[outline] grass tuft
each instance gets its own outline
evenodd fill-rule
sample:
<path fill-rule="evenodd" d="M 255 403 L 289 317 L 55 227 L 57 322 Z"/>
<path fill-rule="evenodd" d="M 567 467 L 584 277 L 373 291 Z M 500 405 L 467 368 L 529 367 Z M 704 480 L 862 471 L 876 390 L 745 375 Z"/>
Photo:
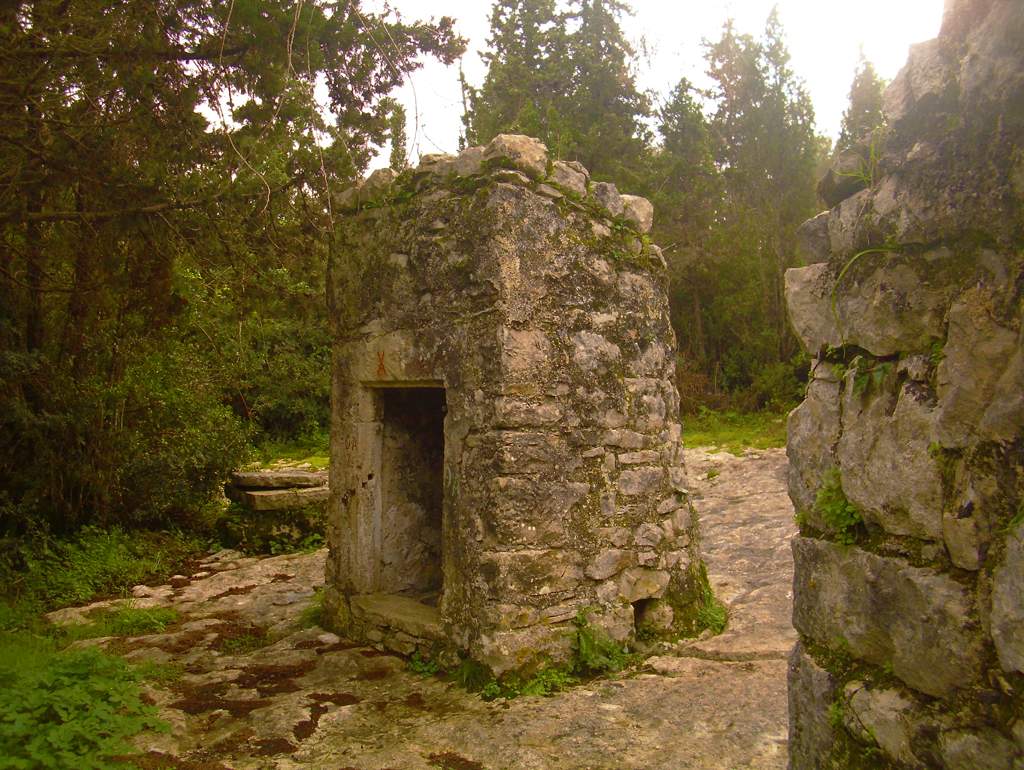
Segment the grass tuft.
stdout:
<path fill-rule="evenodd" d="M 686 447 L 714 447 L 739 456 L 746 448 L 761 449 L 784 447 L 786 443 L 786 415 L 772 412 L 740 413 L 730 411 L 719 412 L 702 408 L 698 415 L 683 417 L 683 440 Z"/>

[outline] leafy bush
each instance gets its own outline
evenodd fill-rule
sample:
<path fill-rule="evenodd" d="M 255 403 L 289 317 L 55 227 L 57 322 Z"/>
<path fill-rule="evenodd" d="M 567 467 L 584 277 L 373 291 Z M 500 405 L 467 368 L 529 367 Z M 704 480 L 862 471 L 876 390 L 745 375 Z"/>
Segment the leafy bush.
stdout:
<path fill-rule="evenodd" d="M 0 755 L 6 768 L 47 768 L 51 770 L 101 770 L 125 767 L 124 763 L 113 759 L 134 753 L 126 739 L 146 729 L 166 730 L 167 726 L 156 718 L 156 709 L 143 703 L 138 674 L 127 662 L 94 649 L 58 652 L 36 636 L 0 634 Z"/>
<path fill-rule="evenodd" d="M 767 364 L 754 375 L 750 388 L 760 407 L 773 411 L 787 411 L 797 405 L 802 400 L 806 381 L 807 365 L 805 359 L 799 359 L 789 362 L 779 362 Z M 799 376 L 803 373 L 803 379 Z"/>
<path fill-rule="evenodd" d="M 0 534 L 21 535 L 49 531 L 65 534 L 87 524 L 139 526 L 158 526 L 188 520 L 209 500 L 228 473 L 245 459 L 249 450 L 246 429 L 223 403 L 198 350 L 186 343 L 166 339 L 161 346 L 135 348 L 119 366 L 119 377 L 112 381 L 107 371 L 82 377 L 58 363 L 34 359 L 16 370 L 0 368 L 0 379 L 8 379 L 12 387 L 0 390 L 0 475 L 6 479 L 4 496 L 1 500 Z M 19 394 L 34 385 L 34 404 Z"/>

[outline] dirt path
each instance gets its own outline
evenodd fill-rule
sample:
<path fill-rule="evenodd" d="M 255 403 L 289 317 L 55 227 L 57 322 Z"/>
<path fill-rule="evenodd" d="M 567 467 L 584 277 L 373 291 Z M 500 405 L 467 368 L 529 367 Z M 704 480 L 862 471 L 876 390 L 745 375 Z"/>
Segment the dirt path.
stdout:
<path fill-rule="evenodd" d="M 730 609 L 730 625 L 722 636 L 685 644 L 650 659 L 640 670 L 588 684 L 550 698 L 529 697 L 487 703 L 447 682 L 409 672 L 403 659 L 348 643 L 318 628 L 299 629 L 300 616 L 323 572 L 324 553 L 255 559 L 225 551 L 203 565 L 187 586 L 139 589 L 137 603 L 175 607 L 184 621 L 164 634 L 103 642 L 133 658 L 178 663 L 186 671 L 177 682 L 151 693 L 173 730 L 167 734 L 142 736 L 152 767 L 212 768 L 318 768 L 372 770 L 587 768 L 610 770 L 638 768 L 784 768 L 786 764 L 785 656 L 794 638 L 789 626 L 791 571 L 788 540 L 795 530 L 784 484 L 785 456 L 781 449 L 750 453 L 742 459 L 690 449 L 687 454 L 694 502 L 702 518 L 709 575 L 718 594 Z M 82 615 L 81 609 L 59 612 L 64 621 Z M 269 637 L 275 643 L 252 649 Z"/>

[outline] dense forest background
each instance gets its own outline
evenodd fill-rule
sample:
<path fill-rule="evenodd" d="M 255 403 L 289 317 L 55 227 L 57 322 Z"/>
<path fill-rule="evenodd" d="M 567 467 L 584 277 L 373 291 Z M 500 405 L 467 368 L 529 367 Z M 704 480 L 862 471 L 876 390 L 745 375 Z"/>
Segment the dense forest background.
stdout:
<path fill-rule="evenodd" d="M 464 49 L 451 20 L 407 23 L 363 10 L 357 2 L 260 0 L 127 2 L 39 0 L 0 8 L 0 535 L 13 542 L 44 533 L 65 534 L 88 524 L 146 527 L 185 526 L 200 516 L 227 473 L 269 442 L 323 442 L 328 418 L 329 347 L 323 296 L 324 265 L 333 245 L 332 195 L 365 171 L 378 148 L 390 146 L 392 166 L 405 166 L 404 111 L 389 95 L 424 55 L 452 63 Z M 464 143 L 479 144 L 504 131 L 538 135 L 559 158 L 580 160 L 597 178 L 650 198 L 656 207 L 655 236 L 670 263 L 673 319 L 680 345 L 679 382 L 685 408 L 785 409 L 799 398 L 808 365 L 787 326 L 782 297 L 782 272 L 796 263 L 796 226 L 819 210 L 814 184 L 834 148 L 815 132 L 813 106 L 789 62 L 783 29 L 772 13 L 760 38 L 737 33 L 729 21 L 703 51 L 712 88 L 704 92 L 682 79 L 666 100 L 638 90 L 634 75 L 637 59 L 619 24 L 628 7 L 617 0 L 499 0 L 493 7 L 485 82 L 465 84 Z M 880 124 L 881 83 L 867 61 L 855 74 L 839 144 L 848 145 Z"/>

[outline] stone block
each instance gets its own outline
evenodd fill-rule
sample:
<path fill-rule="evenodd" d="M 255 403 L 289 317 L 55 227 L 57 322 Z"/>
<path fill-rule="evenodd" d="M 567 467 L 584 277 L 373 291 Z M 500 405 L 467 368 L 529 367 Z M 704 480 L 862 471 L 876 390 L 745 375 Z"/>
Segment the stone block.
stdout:
<path fill-rule="evenodd" d="M 652 229 L 654 212 L 653 206 L 647 198 L 631 195 L 622 195 L 623 213 L 624 218 L 633 225 L 641 233 L 648 233 Z"/>
<path fill-rule="evenodd" d="M 835 729 L 829 718 L 829 707 L 835 699 L 837 685 L 833 676 L 826 670 L 817 665 L 798 641 L 790 654 L 788 664 L 789 734 L 789 770 L 820 770 L 822 763 L 835 742 Z"/>
<path fill-rule="evenodd" d="M 842 341 L 831 306 L 831 292 L 834 285 L 834 278 L 828 263 L 818 263 L 804 267 L 787 269 L 784 276 L 787 311 L 792 328 L 806 350 L 815 356 L 825 346 L 839 347 Z"/>
<path fill-rule="evenodd" d="M 1018 770 L 1024 763 L 1024 758 L 1011 741 L 992 728 L 980 728 L 976 730 L 952 730 L 942 733 L 939 738 L 939 748 L 942 765 L 945 770 Z"/>
<path fill-rule="evenodd" d="M 562 596 L 577 590 L 584 576 L 581 556 L 574 551 L 562 549 L 538 549 L 483 553 L 480 558 L 479 575 L 486 586 L 487 594 L 495 598 L 514 596 L 537 598 Z"/>
<path fill-rule="evenodd" d="M 546 175 L 548 160 L 547 148 L 539 140 L 522 135 L 512 134 L 499 134 L 486 146 L 482 158 L 484 162 L 507 162 L 533 179 L 541 179 Z"/>
<path fill-rule="evenodd" d="M 581 198 L 585 197 L 587 193 L 587 184 L 589 176 L 579 163 L 573 164 L 560 161 L 554 161 L 550 181 L 562 189 Z"/>
<path fill-rule="evenodd" d="M 571 340 L 573 345 L 572 357 L 576 365 L 586 372 L 592 372 L 606 368 L 611 363 L 621 358 L 621 350 L 613 343 L 600 334 L 588 331 L 580 331 L 573 335 Z"/>
<path fill-rule="evenodd" d="M 411 598 L 395 594 L 369 594 L 353 596 L 349 599 L 352 617 L 359 624 L 382 628 L 390 628 L 416 638 L 440 641 L 444 639 L 440 614 L 437 608 L 426 605 Z"/>
<path fill-rule="evenodd" d="M 993 419 L 982 422 L 987 413 L 1014 414 L 1021 396 L 1019 392 L 1006 392 L 1000 388 L 1000 404 L 992 403 L 1004 374 L 1010 369 L 1008 386 L 1021 376 L 1015 371 L 1021 351 L 1018 332 L 1008 328 L 993 317 L 991 309 L 993 299 L 989 293 L 979 288 L 972 288 L 954 302 L 948 314 L 948 333 L 937 373 L 937 390 L 939 401 L 939 413 L 936 428 L 936 439 L 943 447 L 956 448 L 966 446 L 979 438 L 1002 440 L 1020 433 L 1022 425 Z"/>
<path fill-rule="evenodd" d="M 397 176 L 397 175 L 391 168 L 382 168 L 374 171 L 369 175 L 360 188 L 358 194 L 360 203 L 374 202 L 384 197 L 390 190 Z"/>
<path fill-rule="evenodd" d="M 817 188 L 818 195 L 830 208 L 835 206 L 845 199 L 867 186 L 867 177 L 869 173 L 868 162 L 864 152 L 859 148 L 852 148 L 840 152 L 834 157 L 828 169 L 819 182 Z"/>
<path fill-rule="evenodd" d="M 828 372 L 826 364 L 819 364 L 809 385 L 804 401 L 789 414 L 787 422 L 787 445 L 786 449 L 788 460 L 787 479 L 789 495 L 797 512 L 810 517 L 810 522 L 819 529 L 824 529 L 824 524 L 813 510 L 817 492 L 828 469 L 834 465 L 833 450 L 840 437 L 840 383 Z"/>
<path fill-rule="evenodd" d="M 916 701 L 899 690 L 887 688 L 873 688 L 861 681 L 850 681 L 844 688 L 845 707 L 843 711 L 843 722 L 847 730 L 868 745 L 875 743 L 889 757 L 909 767 L 920 768 L 925 767 L 914 753 L 917 732 L 922 726 L 922 715 Z"/>
<path fill-rule="evenodd" d="M 607 549 L 597 554 L 585 570 L 586 577 L 596 580 L 604 580 L 613 576 L 625 569 L 636 565 L 636 554 L 632 551 L 620 549 Z"/>
<path fill-rule="evenodd" d="M 955 100 L 955 95 L 950 92 L 955 83 L 954 59 L 949 56 L 944 41 L 939 38 L 910 46 L 908 61 L 884 92 L 883 105 L 885 114 L 891 123 L 898 126 L 907 118 L 915 115 L 920 119 L 926 118 L 927 114 L 949 104 L 951 99 Z"/>
<path fill-rule="evenodd" d="M 880 556 L 855 548 L 800 536 L 792 541 L 795 565 L 793 622 L 798 631 L 823 645 L 833 645 L 842 638 L 853 655 L 879 666 L 891 666 L 896 676 L 915 689 L 936 697 L 947 697 L 980 681 L 983 649 L 972 596 L 966 588 L 949 577 L 928 569 L 913 567 L 899 559 Z"/>
<path fill-rule="evenodd" d="M 619 592 L 621 597 L 629 603 L 648 598 L 661 598 L 665 593 L 670 581 L 670 575 L 668 571 L 636 567 L 625 570 L 621 575 L 619 581 Z"/>
<path fill-rule="evenodd" d="M 950 290 L 944 285 L 930 283 L 927 279 L 927 269 L 904 262 L 896 262 L 885 253 L 866 253 L 858 259 L 856 282 L 849 272 L 842 280 L 836 293 L 834 314 L 837 318 L 839 336 L 845 342 L 859 346 L 878 358 L 905 352 L 927 350 L 932 341 L 942 338 Z"/>
<path fill-rule="evenodd" d="M 1024 673 L 1024 522 L 1006 535 L 1006 549 L 1003 562 L 995 570 L 993 583 L 991 621 L 992 633 L 1000 663 L 1005 671 Z"/>
<path fill-rule="evenodd" d="M 825 211 L 806 221 L 798 227 L 796 234 L 797 242 L 797 258 L 805 265 L 811 265 L 828 261 L 830 256 L 830 244 L 828 234 L 828 227 L 829 211 Z"/>
<path fill-rule="evenodd" d="M 935 412 L 930 391 L 926 386 L 905 382 L 893 404 L 891 393 L 883 392 L 868 396 L 866 405 L 862 396 L 854 393 L 852 382 L 848 382 L 844 397 L 842 434 L 836 445 L 836 456 L 842 471 L 843 489 L 850 501 L 860 509 L 865 519 L 892 534 L 942 541 L 943 535 L 943 490 L 940 470 L 930 451 L 935 420 Z"/>
<path fill-rule="evenodd" d="M 631 468 L 620 473 L 616 485 L 618 492 L 627 496 L 640 496 L 652 494 L 662 487 L 665 480 L 665 471 L 658 467 L 642 467 L 638 468 Z"/>
<path fill-rule="evenodd" d="M 327 470 L 313 471 L 295 468 L 277 470 L 236 471 L 231 474 L 231 485 L 243 489 L 276 489 L 300 487 L 320 487 L 328 484 L 328 474 Z"/>
<path fill-rule="evenodd" d="M 268 511 L 283 510 L 326 505 L 330 491 L 327 486 L 302 488 L 263 490 L 244 490 L 229 486 L 225 490 L 226 495 L 232 500 L 253 511 Z"/>
<path fill-rule="evenodd" d="M 605 210 L 613 217 L 617 217 L 622 216 L 624 209 L 623 200 L 616 187 L 613 183 L 599 182 L 592 186 L 590 194 L 595 203 Z"/>

